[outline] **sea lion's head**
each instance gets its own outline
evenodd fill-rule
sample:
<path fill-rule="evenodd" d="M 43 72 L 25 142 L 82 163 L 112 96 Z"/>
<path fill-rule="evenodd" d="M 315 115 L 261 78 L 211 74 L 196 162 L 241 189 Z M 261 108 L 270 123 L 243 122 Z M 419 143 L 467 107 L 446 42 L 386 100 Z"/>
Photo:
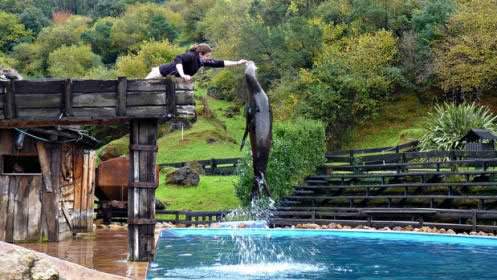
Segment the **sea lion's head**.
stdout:
<path fill-rule="evenodd" d="M 245 65 L 245 74 L 251 76 L 255 77 L 257 68 L 254 62 L 252 61 L 248 61 Z"/>

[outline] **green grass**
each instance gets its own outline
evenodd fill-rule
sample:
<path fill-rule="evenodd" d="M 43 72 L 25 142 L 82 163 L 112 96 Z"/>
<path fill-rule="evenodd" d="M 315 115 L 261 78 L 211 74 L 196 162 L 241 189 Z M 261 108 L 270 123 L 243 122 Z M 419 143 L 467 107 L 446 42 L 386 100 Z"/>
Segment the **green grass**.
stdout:
<path fill-rule="evenodd" d="M 240 157 L 241 153 L 239 147 L 245 126 L 245 120 L 242 113 L 232 118 L 228 118 L 224 116 L 224 110 L 228 107 L 232 105 L 232 103 L 212 98 L 207 95 L 208 104 L 209 108 L 213 111 L 216 117 L 208 119 L 200 115 L 197 121 L 193 124 L 192 128 L 182 132 L 178 130 L 167 134 L 157 140 L 159 148 L 157 159 L 157 163 L 178 162 L 216 158 Z M 99 155 L 107 150 L 113 150 L 113 155 L 126 155 L 128 152 L 128 135 L 118 139 L 114 140 L 99 150 Z M 195 93 L 197 97 L 205 96 L 205 90 L 199 88 Z M 201 104 L 198 100 L 197 104 Z M 198 105 L 198 109 L 202 107 Z"/>
<path fill-rule="evenodd" d="M 206 210 L 224 210 L 236 208 L 240 206 L 240 202 L 236 197 L 234 191 L 234 184 L 238 177 L 234 176 L 201 176 L 199 186 L 195 187 L 187 187 L 164 184 L 165 180 L 164 176 L 161 176 L 159 186 L 156 191 L 156 198 L 166 203 L 167 205 L 167 209 L 178 210 L 191 210 L 195 211 Z"/>
<path fill-rule="evenodd" d="M 419 137 L 422 133 L 424 119 L 432 106 L 420 103 L 420 102 L 415 94 L 409 94 L 400 96 L 391 101 L 386 103 L 381 111 L 375 118 L 366 124 L 359 127 L 353 130 L 350 141 L 342 149 L 355 149 L 392 146 L 407 142 Z"/>

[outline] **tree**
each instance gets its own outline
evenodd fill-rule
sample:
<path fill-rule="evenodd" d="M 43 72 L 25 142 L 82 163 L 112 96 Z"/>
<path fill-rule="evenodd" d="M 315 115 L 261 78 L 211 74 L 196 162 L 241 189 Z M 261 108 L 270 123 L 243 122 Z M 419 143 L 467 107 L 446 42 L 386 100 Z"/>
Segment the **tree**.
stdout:
<path fill-rule="evenodd" d="M 478 98 L 481 91 L 492 87 L 497 77 L 497 0 L 479 0 L 477 1 L 460 1 L 457 11 L 450 19 L 447 25 L 446 35 L 435 47 L 435 73 L 438 75 L 440 87 L 447 92 L 453 92 L 457 94 L 469 94 L 471 98 Z"/>
<path fill-rule="evenodd" d="M 43 28 L 49 25 L 50 21 L 48 17 L 46 17 L 42 10 L 34 6 L 28 6 L 23 11 L 19 16 L 22 22 L 25 26 L 27 28 L 33 32 L 33 34 L 38 34 L 41 30 Z"/>
<path fill-rule="evenodd" d="M 128 7 L 124 15 L 116 20 L 112 27 L 111 33 L 112 47 L 118 50 L 120 54 L 126 53 L 129 49 L 137 46 L 144 41 L 151 40 L 164 40 L 174 36 L 174 32 L 181 29 L 183 25 L 183 20 L 180 15 L 163 6 L 155 4 L 136 4 Z M 168 30 L 154 30 L 157 28 L 163 28 L 167 25 Z"/>
<path fill-rule="evenodd" d="M 163 41 L 161 42 L 146 42 L 141 45 L 137 54 L 131 54 L 119 57 L 116 64 L 117 72 L 119 76 L 126 76 L 132 78 L 144 78 L 149 71 L 153 67 L 159 66 L 159 64 L 169 63 L 171 61 L 179 54 L 185 50 L 172 44 L 167 41 Z"/>
<path fill-rule="evenodd" d="M 113 47 L 111 37 L 112 28 L 116 20 L 115 18 L 108 17 L 97 20 L 90 29 L 86 31 L 81 34 L 81 38 L 83 42 L 91 44 L 93 52 L 101 56 L 104 63 L 107 64 L 112 64 L 116 61 L 118 54 L 118 50 Z"/>
<path fill-rule="evenodd" d="M 87 29 L 87 25 L 90 19 L 86 17 L 76 16 L 68 16 L 65 20 L 59 23 L 51 25 L 42 29 L 37 38 L 32 44 L 22 44 L 15 48 L 13 54 L 19 63 L 19 70 L 27 74 L 37 76 L 42 76 L 48 74 L 48 58 L 49 54 L 60 47 L 78 44 L 80 41 L 81 34 Z"/>
<path fill-rule="evenodd" d="M 27 37 L 31 35 L 31 33 L 25 29 L 24 25 L 20 21 L 15 15 L 6 12 L 0 11 L 0 51 L 7 52 L 11 50 L 15 45 L 23 40 Z"/>
<path fill-rule="evenodd" d="M 93 68 L 102 66 L 101 58 L 92 52 L 90 46 L 86 45 L 75 45 L 71 46 L 63 46 L 50 53 L 48 60 L 48 72 L 51 76 L 61 78 L 81 78 L 86 76 L 89 71 Z"/>

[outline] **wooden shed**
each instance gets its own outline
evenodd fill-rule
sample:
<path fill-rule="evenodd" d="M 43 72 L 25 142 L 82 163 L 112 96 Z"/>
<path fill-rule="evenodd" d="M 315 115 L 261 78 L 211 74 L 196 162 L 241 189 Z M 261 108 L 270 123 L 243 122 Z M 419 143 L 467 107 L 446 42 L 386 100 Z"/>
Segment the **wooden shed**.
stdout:
<path fill-rule="evenodd" d="M 93 228 L 93 219 L 95 154 L 94 150 L 98 142 L 78 129 L 69 127 L 46 127 L 44 128 L 14 129 L 0 129 L 0 240 L 10 242 L 47 240 L 52 241 L 58 241 L 70 238 L 73 234 L 83 232 L 91 232 Z"/>
<path fill-rule="evenodd" d="M 462 142 L 464 146 L 464 150 L 469 151 L 495 151 L 495 141 L 497 140 L 497 136 L 489 130 L 485 129 L 480 129 L 474 128 L 469 130 L 467 134 L 461 139 L 461 144 Z"/>

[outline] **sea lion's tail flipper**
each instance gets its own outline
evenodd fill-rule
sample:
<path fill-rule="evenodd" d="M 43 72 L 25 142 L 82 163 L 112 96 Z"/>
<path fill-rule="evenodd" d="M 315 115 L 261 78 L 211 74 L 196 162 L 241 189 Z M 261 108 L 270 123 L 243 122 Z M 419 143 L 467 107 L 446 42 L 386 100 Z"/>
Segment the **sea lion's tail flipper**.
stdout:
<path fill-rule="evenodd" d="M 240 151 L 242 150 L 245 144 L 248 133 L 252 124 L 252 114 L 250 106 L 246 106 L 246 113 L 245 111 L 246 119 L 246 125 L 243 137 L 241 143 Z"/>

